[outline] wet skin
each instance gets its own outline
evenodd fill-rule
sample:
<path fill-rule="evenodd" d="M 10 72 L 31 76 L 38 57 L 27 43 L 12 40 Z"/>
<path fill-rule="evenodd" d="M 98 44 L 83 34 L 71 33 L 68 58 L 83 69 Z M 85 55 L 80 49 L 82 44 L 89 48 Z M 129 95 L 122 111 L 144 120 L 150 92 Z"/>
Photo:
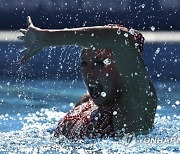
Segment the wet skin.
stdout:
<path fill-rule="evenodd" d="M 111 50 L 97 49 L 96 50 L 90 49 L 85 49 L 82 51 L 81 58 L 81 70 L 83 79 L 86 86 L 88 90 L 88 92 L 94 103 L 98 106 L 109 106 L 116 101 L 121 94 L 123 90 L 122 81 L 120 76 L 116 68 L 115 62 L 113 58 L 113 54 Z"/>

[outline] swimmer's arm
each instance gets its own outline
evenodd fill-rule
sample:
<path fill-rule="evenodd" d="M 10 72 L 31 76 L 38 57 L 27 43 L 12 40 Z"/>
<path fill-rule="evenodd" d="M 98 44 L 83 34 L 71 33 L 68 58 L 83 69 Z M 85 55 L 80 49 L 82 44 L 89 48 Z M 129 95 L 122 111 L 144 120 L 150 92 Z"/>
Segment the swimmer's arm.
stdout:
<path fill-rule="evenodd" d="M 104 49 L 102 48 L 111 49 L 115 51 L 119 50 L 119 45 L 123 43 L 124 44 L 122 37 L 125 37 L 122 34 L 126 32 L 127 30 L 126 28 L 121 26 L 115 25 L 100 26 L 86 27 L 67 29 L 54 30 L 42 29 L 39 28 L 34 26 L 30 17 L 27 18 L 28 22 L 28 29 L 20 29 L 20 31 L 23 35 L 24 36 L 19 36 L 19 39 L 23 40 L 24 44 L 24 45 L 27 49 L 27 53 L 25 55 L 21 60 L 21 63 L 25 63 L 29 58 L 33 56 L 43 48 L 49 46 L 73 45 L 75 45 L 85 47 L 90 47 L 99 48 Z"/>
<path fill-rule="evenodd" d="M 42 34 L 41 33 L 42 38 L 41 43 L 42 41 L 43 46 L 49 46 L 68 45 L 75 45 L 84 47 L 88 47 L 103 48 L 110 49 L 117 48 L 120 43 L 119 41 L 121 41 L 120 35 L 117 34 L 118 27 L 114 28 L 111 27 L 113 26 L 93 26 L 95 27 L 90 27 L 74 28 L 70 29 L 52 30 L 41 30 Z"/>

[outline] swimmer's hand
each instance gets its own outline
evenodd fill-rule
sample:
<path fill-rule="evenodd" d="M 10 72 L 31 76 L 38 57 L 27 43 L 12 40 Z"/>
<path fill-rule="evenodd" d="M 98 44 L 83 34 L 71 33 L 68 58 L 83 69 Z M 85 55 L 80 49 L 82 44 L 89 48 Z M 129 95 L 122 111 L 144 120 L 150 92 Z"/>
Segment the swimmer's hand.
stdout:
<path fill-rule="evenodd" d="M 18 30 L 24 35 L 18 37 L 18 39 L 22 40 L 24 44 L 24 46 L 27 50 L 27 53 L 23 56 L 21 60 L 21 64 L 24 64 L 29 58 L 33 56 L 39 51 L 43 48 L 43 46 L 41 42 L 41 38 L 42 36 L 41 31 L 43 31 L 39 28 L 34 26 L 30 16 L 27 17 L 28 28 L 26 29 L 22 29 Z"/>

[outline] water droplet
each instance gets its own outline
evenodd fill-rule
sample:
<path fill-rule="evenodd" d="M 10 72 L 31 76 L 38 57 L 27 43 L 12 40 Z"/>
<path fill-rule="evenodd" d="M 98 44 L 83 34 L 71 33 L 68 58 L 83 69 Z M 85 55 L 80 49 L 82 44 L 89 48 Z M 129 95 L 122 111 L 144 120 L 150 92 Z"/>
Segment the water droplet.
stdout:
<path fill-rule="evenodd" d="M 114 110 L 113 115 L 117 115 L 117 111 L 115 111 Z"/>
<path fill-rule="evenodd" d="M 10 84 L 10 82 L 7 82 L 8 87 Z"/>
<path fill-rule="evenodd" d="M 6 114 L 5 113 L 5 117 L 8 117 L 10 115 Z"/>
<path fill-rule="evenodd" d="M 161 106 L 159 104 L 157 107 L 157 110 L 161 110 Z"/>
<path fill-rule="evenodd" d="M 69 105 L 70 107 L 74 107 L 74 103 L 71 102 Z"/>
<path fill-rule="evenodd" d="M 157 74 L 157 77 L 160 77 L 161 76 L 161 72 L 160 74 Z"/>
<path fill-rule="evenodd" d="M 158 54 L 160 52 L 160 48 L 157 48 L 155 52 L 155 54 Z"/>
<path fill-rule="evenodd" d="M 92 33 L 91 36 L 92 38 L 94 35 L 94 33 Z"/>
<path fill-rule="evenodd" d="M 133 35 L 135 34 L 135 30 L 131 28 L 129 31 L 130 34 Z"/>
<path fill-rule="evenodd" d="M 172 91 L 171 87 L 169 87 L 168 90 L 170 93 Z"/>
<path fill-rule="evenodd" d="M 128 33 L 124 33 L 124 37 L 128 37 Z"/>
<path fill-rule="evenodd" d="M 174 62 L 177 62 L 179 60 L 175 59 Z"/>
<path fill-rule="evenodd" d="M 96 48 L 94 47 L 91 49 L 96 50 Z"/>
<path fill-rule="evenodd" d="M 135 71 L 134 75 L 138 75 L 137 71 L 136 73 Z"/>
<path fill-rule="evenodd" d="M 121 34 L 121 30 L 119 29 L 115 32 L 119 35 Z"/>
<path fill-rule="evenodd" d="M 151 30 L 154 31 L 155 31 L 155 27 L 153 26 L 151 26 Z"/>
<path fill-rule="evenodd" d="M 139 43 L 135 43 L 135 47 L 138 47 L 139 45 Z"/>
<path fill-rule="evenodd" d="M 18 94 L 19 99 L 22 95 L 23 94 Z"/>
<path fill-rule="evenodd" d="M 176 105 L 180 105 L 180 101 L 179 100 L 175 102 Z"/>
<path fill-rule="evenodd" d="M 128 41 L 126 39 L 125 41 L 125 45 L 128 45 Z"/>
<path fill-rule="evenodd" d="M 106 97 L 106 93 L 105 92 L 101 92 L 101 96 L 104 97 Z"/>
<path fill-rule="evenodd" d="M 98 117 L 93 118 L 97 121 L 98 119 Z"/>
<path fill-rule="evenodd" d="M 107 58 L 102 62 L 107 66 L 111 64 L 111 59 Z"/>
<path fill-rule="evenodd" d="M 145 8 L 145 4 L 142 4 L 138 7 Z"/>
<path fill-rule="evenodd" d="M 172 108 L 176 108 L 176 105 L 172 105 Z"/>
<path fill-rule="evenodd" d="M 176 118 L 177 116 L 178 115 L 174 114 L 173 117 Z"/>
<path fill-rule="evenodd" d="M 167 104 L 170 104 L 170 100 L 166 100 Z"/>

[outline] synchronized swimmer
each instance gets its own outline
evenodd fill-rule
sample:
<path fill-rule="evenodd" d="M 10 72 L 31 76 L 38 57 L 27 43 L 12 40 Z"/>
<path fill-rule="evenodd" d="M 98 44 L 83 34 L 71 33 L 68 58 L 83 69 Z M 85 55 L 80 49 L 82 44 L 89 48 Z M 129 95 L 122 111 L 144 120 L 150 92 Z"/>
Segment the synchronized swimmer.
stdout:
<path fill-rule="evenodd" d="M 66 114 L 62 121 L 60 121 L 54 133 L 55 136 L 63 135 L 70 139 L 87 137 L 91 138 L 100 137 L 100 138 L 107 137 L 121 137 L 127 133 L 133 133 L 137 135 L 149 133 L 153 128 L 155 115 L 157 104 L 157 99 L 156 92 L 145 67 L 141 54 L 143 52 L 144 38 L 141 33 L 133 29 L 129 29 L 119 25 L 113 25 L 113 24 L 102 26 L 85 27 L 68 29 L 51 30 L 38 28 L 34 26 L 30 17 L 28 17 L 28 29 L 20 29 L 23 35 L 18 38 L 24 41 L 24 45 L 28 51 L 21 60 L 21 63 L 25 63 L 29 58 L 33 56 L 43 48 L 48 46 L 71 45 L 75 45 L 83 47 L 80 57 L 81 61 L 81 69 L 82 77 L 87 88 L 88 93 L 83 96 L 72 110 Z"/>

